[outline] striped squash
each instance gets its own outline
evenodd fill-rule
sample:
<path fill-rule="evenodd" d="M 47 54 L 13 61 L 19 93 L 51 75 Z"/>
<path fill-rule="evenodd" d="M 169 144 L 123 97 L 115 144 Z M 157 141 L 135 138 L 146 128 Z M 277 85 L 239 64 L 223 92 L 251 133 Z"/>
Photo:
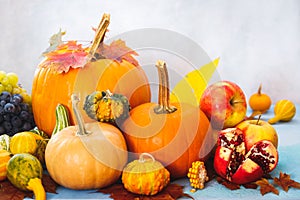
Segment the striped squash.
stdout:
<path fill-rule="evenodd" d="M 28 153 L 33 154 L 35 153 L 37 148 L 37 144 L 35 136 L 30 132 L 21 132 L 16 134 L 11 138 L 10 145 L 10 150 L 12 154 L 23 153 Z"/>

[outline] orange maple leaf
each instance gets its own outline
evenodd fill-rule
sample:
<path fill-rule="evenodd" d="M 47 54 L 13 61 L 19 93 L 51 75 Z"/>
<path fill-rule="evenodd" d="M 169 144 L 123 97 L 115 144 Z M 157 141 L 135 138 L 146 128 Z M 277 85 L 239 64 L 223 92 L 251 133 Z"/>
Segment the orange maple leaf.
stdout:
<path fill-rule="evenodd" d="M 121 62 L 124 60 L 125 60 L 132 64 L 136 66 L 138 65 L 138 61 L 132 56 L 136 56 L 138 55 L 135 51 L 128 47 L 126 45 L 125 41 L 124 41 L 120 39 L 114 41 L 109 45 L 105 45 L 107 44 L 102 43 L 97 50 L 98 55 L 100 59 L 103 58 L 105 58 Z"/>
<path fill-rule="evenodd" d="M 87 62 L 88 48 L 83 48 L 81 44 L 77 44 L 77 42 L 75 41 L 69 41 L 66 43 L 64 43 L 60 45 L 53 51 L 49 52 L 45 54 L 46 59 L 45 60 L 40 66 L 41 67 L 49 67 L 53 68 L 59 73 L 65 72 L 66 73 L 68 72 L 70 68 L 82 68 L 85 64 Z"/>
<path fill-rule="evenodd" d="M 282 187 L 282 188 L 286 193 L 289 189 L 289 187 L 291 187 L 295 188 L 300 189 L 300 183 L 295 181 L 290 178 L 290 175 L 289 175 L 285 173 L 280 172 L 279 178 L 275 177 L 274 179 L 274 183 Z"/>
<path fill-rule="evenodd" d="M 260 186 L 260 191 L 262 195 L 266 195 L 264 194 L 271 192 L 277 195 L 279 195 L 279 191 L 271 184 L 270 184 L 268 180 L 264 178 L 262 178 L 262 179 L 255 182 L 256 184 Z"/>

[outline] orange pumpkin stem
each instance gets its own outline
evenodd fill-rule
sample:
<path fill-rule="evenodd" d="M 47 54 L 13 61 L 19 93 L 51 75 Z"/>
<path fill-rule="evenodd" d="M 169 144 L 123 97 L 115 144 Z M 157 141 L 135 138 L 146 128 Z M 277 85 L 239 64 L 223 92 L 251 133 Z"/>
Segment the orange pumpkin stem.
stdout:
<path fill-rule="evenodd" d="M 76 134 L 79 135 L 85 135 L 89 134 L 88 130 L 87 132 L 84 125 L 84 121 L 82 117 L 78 108 L 79 98 L 76 94 L 72 94 L 71 96 L 71 100 L 74 114 L 75 114 L 75 118 L 78 126 L 78 130 Z"/>
<path fill-rule="evenodd" d="M 88 56 L 89 56 L 88 59 L 90 62 L 95 56 L 95 54 L 101 43 L 103 42 L 105 34 L 109 25 L 110 21 L 110 15 L 105 13 L 104 13 L 97 29 L 96 34 L 91 47 L 90 48 Z"/>
<path fill-rule="evenodd" d="M 257 91 L 258 95 L 261 95 L 262 85 L 261 83 L 258 89 L 258 93 Z"/>
<path fill-rule="evenodd" d="M 170 93 L 169 92 L 169 82 L 168 73 L 167 69 L 166 64 L 164 61 L 158 60 L 156 64 L 157 70 L 158 68 L 159 82 L 159 87 L 158 102 L 158 106 L 154 108 L 155 113 L 159 114 L 168 113 L 172 113 L 176 111 L 178 109 L 175 107 L 170 105 L 169 100 Z"/>

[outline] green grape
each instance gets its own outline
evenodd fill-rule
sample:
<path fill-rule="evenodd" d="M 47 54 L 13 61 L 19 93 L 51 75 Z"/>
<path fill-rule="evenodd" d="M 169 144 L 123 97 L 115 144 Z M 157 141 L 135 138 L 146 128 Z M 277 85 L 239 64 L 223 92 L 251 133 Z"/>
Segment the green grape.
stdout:
<path fill-rule="evenodd" d="M 7 84 L 5 87 L 4 85 L 5 91 L 12 93 L 13 89 L 13 86 L 10 84 Z"/>
<path fill-rule="evenodd" d="M 0 73 L 0 83 L 5 76 L 6 78 L 6 72 L 1 70 Z"/>
<path fill-rule="evenodd" d="M 23 93 L 19 94 L 23 97 L 23 102 L 30 104 L 31 102 L 31 96 L 29 94 L 25 93 Z"/>
<path fill-rule="evenodd" d="M 17 74 L 12 72 L 7 73 L 6 75 L 8 79 L 10 84 L 14 86 L 16 86 L 18 82 L 18 78 L 19 79 Z"/>
<path fill-rule="evenodd" d="M 15 86 L 17 87 L 13 87 L 12 94 L 20 94 L 22 90 L 21 89 L 19 86 Z"/>
<path fill-rule="evenodd" d="M 0 92 L 1 94 L 4 90 L 5 92 L 5 87 L 0 83 Z"/>
<path fill-rule="evenodd" d="M 9 84 L 9 80 L 6 75 L 5 77 L 3 77 L 1 81 L 2 85 L 7 86 Z"/>

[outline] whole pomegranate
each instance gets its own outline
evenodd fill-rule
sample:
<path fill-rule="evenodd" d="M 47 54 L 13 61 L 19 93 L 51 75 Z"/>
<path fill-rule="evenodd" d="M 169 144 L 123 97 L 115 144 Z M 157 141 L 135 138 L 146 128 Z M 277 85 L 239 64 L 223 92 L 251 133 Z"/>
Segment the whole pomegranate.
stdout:
<path fill-rule="evenodd" d="M 277 165 L 278 161 L 278 153 L 276 148 L 270 141 L 266 140 L 261 140 L 257 142 L 247 151 L 246 150 L 244 132 L 237 128 L 228 128 L 219 132 L 219 136 L 216 150 L 214 160 L 214 167 L 217 174 L 231 182 L 238 184 L 244 184 L 252 182 L 260 179 L 263 175 L 268 173 L 275 169 Z"/>

